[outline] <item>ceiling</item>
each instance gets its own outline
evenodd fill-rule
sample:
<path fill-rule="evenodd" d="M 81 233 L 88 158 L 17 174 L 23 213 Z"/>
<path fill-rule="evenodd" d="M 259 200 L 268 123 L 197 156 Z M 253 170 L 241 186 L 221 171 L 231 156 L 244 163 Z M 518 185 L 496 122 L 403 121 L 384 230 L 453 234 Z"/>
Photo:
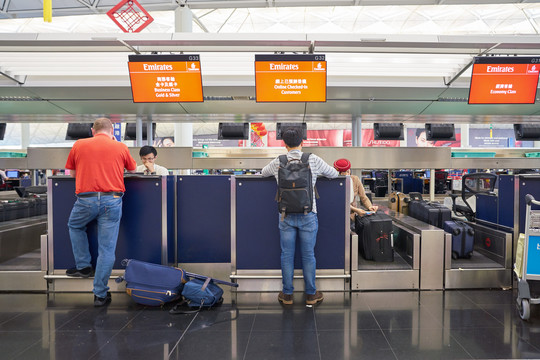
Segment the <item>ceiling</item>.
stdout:
<path fill-rule="evenodd" d="M 516 25 L 525 22 L 531 27 L 522 34 L 471 33 L 452 33 L 437 35 L 422 33 L 385 33 L 384 29 L 367 33 L 323 33 L 320 29 L 312 32 L 216 33 L 173 33 L 143 32 L 138 34 L 110 33 L 24 32 L 19 24 L 16 32 L 0 33 L 0 122 L 27 122 L 84 121 L 100 114 L 113 115 L 120 119 L 131 120 L 138 116 L 164 122 L 214 122 L 236 120 L 265 120 L 350 121 L 351 117 L 362 116 L 363 121 L 490 123 L 540 122 L 540 107 L 538 103 L 530 105 L 467 105 L 471 60 L 478 55 L 505 56 L 509 55 L 540 56 L 540 38 L 535 29 L 540 27 L 540 5 L 532 4 L 519 9 L 521 14 L 529 12 L 525 20 L 496 11 L 498 28 L 511 27 L 504 22 Z M 130 53 L 200 53 L 205 99 L 204 103 L 133 104 L 127 68 L 127 58 Z M 256 103 L 255 98 L 253 66 L 254 53 L 324 53 L 328 62 L 327 99 L 326 103 Z M 321 5 L 321 1 L 197 1 L 187 1 L 198 20 L 209 28 L 217 26 L 203 16 L 209 7 L 221 8 L 235 6 L 269 7 Z M 0 21 L 0 31 L 27 16 L 41 16 L 42 1 L 16 1 L 0 0 L 0 15 L 7 19 Z M 54 0 L 54 16 L 105 12 L 119 1 Z M 148 10 L 169 10 L 178 7 L 176 1 L 139 1 Z M 394 0 L 381 3 L 403 5 L 472 3 L 468 1 L 406 1 Z M 382 1 L 330 1 L 323 4 L 370 5 Z M 539 3 L 535 1 L 473 1 L 478 4 Z M 327 25 L 329 31 L 336 28 Z"/>

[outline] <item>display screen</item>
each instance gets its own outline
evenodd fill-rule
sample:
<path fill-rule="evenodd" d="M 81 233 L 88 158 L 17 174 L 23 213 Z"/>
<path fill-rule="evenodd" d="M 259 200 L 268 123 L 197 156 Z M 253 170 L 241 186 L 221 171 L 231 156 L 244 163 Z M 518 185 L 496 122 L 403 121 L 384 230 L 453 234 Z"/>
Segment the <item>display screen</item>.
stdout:
<path fill-rule="evenodd" d="M 19 176 L 19 171 L 15 170 L 7 170 L 6 173 L 7 178 L 18 178 Z"/>
<path fill-rule="evenodd" d="M 134 103 L 171 102 L 202 102 L 203 98 L 202 79 L 200 61 L 199 55 L 130 55 L 128 64 L 133 98 Z"/>
<path fill-rule="evenodd" d="M 327 78 L 326 74 L 327 64 L 325 60 L 325 55 L 255 55 L 256 102 L 326 102 L 326 86 Z"/>
<path fill-rule="evenodd" d="M 540 57 L 476 57 L 474 60 L 469 95 L 469 104 L 534 104 L 537 90 L 540 66 Z"/>

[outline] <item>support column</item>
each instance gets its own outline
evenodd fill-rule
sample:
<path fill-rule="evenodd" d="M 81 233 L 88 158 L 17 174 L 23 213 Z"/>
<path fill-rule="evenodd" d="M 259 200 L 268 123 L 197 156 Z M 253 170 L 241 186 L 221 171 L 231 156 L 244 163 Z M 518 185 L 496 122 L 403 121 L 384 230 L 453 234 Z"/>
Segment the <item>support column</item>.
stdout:
<path fill-rule="evenodd" d="M 153 146 L 153 132 L 152 119 L 152 115 L 148 115 L 147 120 L 147 125 L 146 123 L 147 129 L 147 145 Z"/>
<path fill-rule="evenodd" d="M 30 143 L 30 130 L 29 123 L 21 123 L 21 148 L 23 149 L 27 149 Z"/>
<path fill-rule="evenodd" d="M 142 118 L 140 115 L 137 115 L 136 120 L 136 144 L 134 144 L 138 147 L 142 147 L 142 139 L 143 135 Z"/>
<path fill-rule="evenodd" d="M 191 11 L 188 6 L 180 6 L 175 9 L 175 32 L 192 32 L 193 15 Z"/>
<path fill-rule="evenodd" d="M 461 148 L 468 148 L 470 147 L 469 143 L 469 124 L 462 124 L 460 125 L 461 133 Z"/>
<path fill-rule="evenodd" d="M 188 6 L 178 6 L 175 11 L 175 32 L 185 32 L 189 33 L 193 31 L 193 15 L 191 11 Z M 193 147 L 193 123 L 175 123 L 174 128 L 174 136 L 175 146 L 188 147 Z M 184 174 L 188 174 L 190 170 L 182 170 L 181 173 Z"/>
<path fill-rule="evenodd" d="M 361 116 L 357 116 L 353 115 L 352 122 L 352 146 L 354 147 L 358 147 L 362 146 L 361 141 L 362 137 L 361 136 L 362 132 L 361 128 L 362 122 Z"/>

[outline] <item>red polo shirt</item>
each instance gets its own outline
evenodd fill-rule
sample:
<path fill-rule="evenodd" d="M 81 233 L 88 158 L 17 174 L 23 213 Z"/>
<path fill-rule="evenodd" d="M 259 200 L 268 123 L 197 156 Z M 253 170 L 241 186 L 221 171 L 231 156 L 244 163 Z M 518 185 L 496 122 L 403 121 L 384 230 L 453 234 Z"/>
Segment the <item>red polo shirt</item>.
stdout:
<path fill-rule="evenodd" d="M 126 145 L 110 138 L 108 134 L 98 133 L 93 138 L 81 139 L 75 142 L 68 156 L 65 168 L 76 171 L 76 193 L 93 192 L 124 192 L 125 190 L 123 175 L 125 169 L 132 171 L 136 169 L 136 162 L 131 156 Z"/>

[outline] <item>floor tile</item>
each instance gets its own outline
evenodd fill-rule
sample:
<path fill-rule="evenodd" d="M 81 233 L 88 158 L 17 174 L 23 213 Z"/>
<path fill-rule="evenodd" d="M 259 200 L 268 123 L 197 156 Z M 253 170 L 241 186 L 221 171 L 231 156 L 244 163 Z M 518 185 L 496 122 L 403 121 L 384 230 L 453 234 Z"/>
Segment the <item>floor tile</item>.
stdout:
<path fill-rule="evenodd" d="M 469 299 L 476 304 L 480 306 L 488 304 L 499 304 L 510 305 L 515 303 L 516 298 L 513 291 L 509 290 L 505 291 L 499 290 L 461 290 L 460 293 Z"/>
<path fill-rule="evenodd" d="M 8 332 L 0 331 L 0 353 L 2 359 L 11 359 L 20 354 L 40 341 L 42 337 L 41 333 L 36 331 L 18 332 Z"/>
<path fill-rule="evenodd" d="M 319 349 L 317 333 L 314 331 L 260 331 L 251 333 L 244 360 L 282 360 L 289 359 L 300 360 L 304 359 L 309 360 L 319 358 Z"/>
<path fill-rule="evenodd" d="M 89 359 L 95 354 L 113 338 L 117 331 L 100 330 L 90 331 L 85 329 L 77 331 L 58 331 L 39 338 L 41 340 L 15 358 L 21 360 L 28 359 L 37 360 L 46 359 L 65 360 L 82 359 Z"/>
<path fill-rule="evenodd" d="M 181 330 L 174 329 L 166 331 L 161 330 L 157 331 L 144 331 L 124 330 L 117 333 L 102 347 L 89 359 L 111 360 L 126 359 L 134 360 L 168 359 L 176 344 L 183 334 Z M 212 348 L 209 343 L 207 338 L 206 348 Z M 199 358 L 204 360 L 204 357 Z"/>
<path fill-rule="evenodd" d="M 387 359 L 396 360 L 396 357 L 384 335 L 381 330 L 364 330 L 347 329 L 338 331 L 319 331 L 319 342 L 321 355 L 321 359 L 327 359 L 331 360 L 342 359 L 372 359 L 383 360 Z"/>
<path fill-rule="evenodd" d="M 102 307 L 100 308 L 90 308 L 78 316 L 61 327 L 59 329 L 63 331 L 76 331 L 85 329 L 94 330 L 120 330 L 128 325 L 134 318 L 140 314 L 143 310 L 137 311 L 132 311 L 107 307 Z"/>
<path fill-rule="evenodd" d="M 488 312 L 482 309 L 453 309 L 445 311 L 444 323 L 446 327 L 453 329 L 466 328 L 474 328 L 503 327 L 504 325 L 501 319 L 497 319 Z"/>
<path fill-rule="evenodd" d="M 137 304 L 124 293 L 114 293 L 112 305 L 94 309 L 91 294 L 58 293 L 54 294 L 0 294 L 0 359 L 57 359 L 168 359 L 199 359 L 208 358 L 252 360 L 269 359 L 393 359 L 540 358 L 540 307 L 531 306 L 531 318 L 526 322 L 520 318 L 515 306 L 516 291 L 486 290 L 454 290 L 450 291 L 373 292 L 325 292 L 325 301 L 314 307 L 306 307 L 303 293 L 295 293 L 293 306 L 284 306 L 278 303 L 276 292 L 234 294 L 220 306 L 193 314 L 174 315 L 169 313 L 172 303 L 162 307 L 145 307 Z"/>
<path fill-rule="evenodd" d="M 235 360 L 244 358 L 248 344 L 248 340 L 250 336 L 250 332 L 240 331 L 234 332 L 214 331 L 209 328 L 201 330 L 186 333 L 172 353 L 170 359 L 173 360 L 199 359 L 213 359 L 226 360 L 233 359 Z M 263 360 L 263 357 L 258 358 Z"/>
<path fill-rule="evenodd" d="M 284 332 L 299 331 L 304 332 L 316 330 L 316 325 L 314 311 L 308 307 L 304 309 L 291 309 L 259 311 L 255 318 L 253 326 L 253 331 L 280 331 Z"/>
<path fill-rule="evenodd" d="M 256 314 L 255 310 L 245 309 L 238 309 L 228 306 L 224 306 L 218 309 L 211 309 L 199 312 L 189 328 L 189 332 L 197 331 L 201 329 L 207 329 L 214 332 L 219 331 L 223 331 L 227 332 L 236 331 L 249 332 L 252 330 Z"/>
<path fill-rule="evenodd" d="M 540 358 L 540 350 L 523 339 L 518 333 L 514 333 L 511 328 L 488 328 L 466 329 L 451 330 L 452 337 L 456 339 L 473 357 L 483 359 L 489 358 L 494 359 L 531 358 Z"/>
<path fill-rule="evenodd" d="M 433 329 L 418 329 L 396 330 L 384 330 L 384 333 L 391 347 L 399 360 L 405 360 L 409 359 L 413 360 L 422 359 L 469 359 L 473 357 L 454 339 L 452 338 L 447 330 L 441 328 L 437 330 Z"/>
<path fill-rule="evenodd" d="M 375 318 L 370 310 L 347 310 L 349 309 L 336 310 L 321 308 L 315 311 L 317 330 L 344 330 L 350 328 L 355 330 L 360 329 L 366 330 L 367 329 L 374 329 L 379 330 L 380 328 Z"/>

